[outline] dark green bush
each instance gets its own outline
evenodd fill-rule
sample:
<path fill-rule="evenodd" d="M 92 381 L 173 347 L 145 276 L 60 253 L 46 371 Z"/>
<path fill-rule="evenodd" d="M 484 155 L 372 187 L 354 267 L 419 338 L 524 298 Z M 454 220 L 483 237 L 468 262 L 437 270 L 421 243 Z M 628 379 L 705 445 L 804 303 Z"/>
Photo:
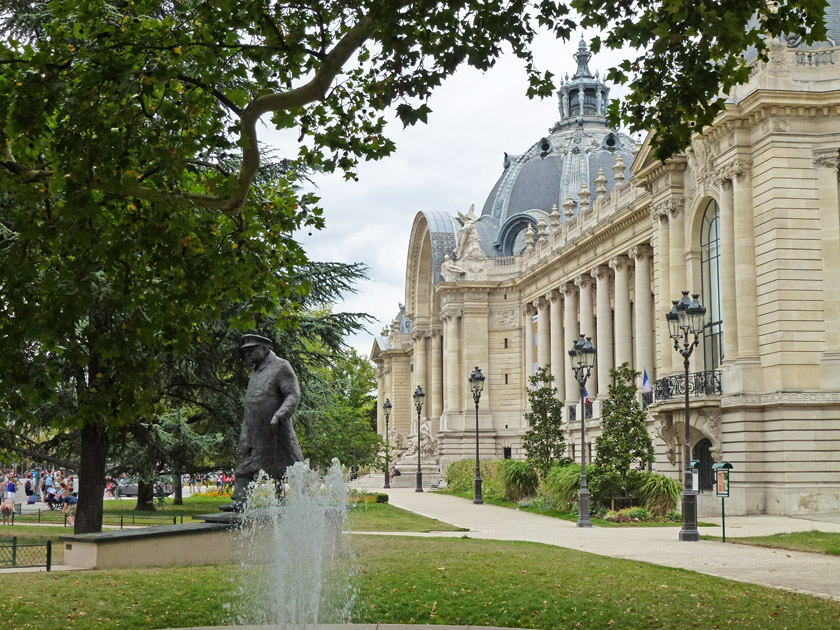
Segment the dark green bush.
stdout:
<path fill-rule="evenodd" d="M 506 459 L 498 462 L 497 469 L 503 485 L 504 498 L 511 501 L 518 501 L 525 497 L 531 497 L 536 494 L 539 483 L 537 471 L 529 462 Z"/>
<path fill-rule="evenodd" d="M 389 501 L 389 495 L 384 493 L 376 493 L 374 494 L 376 502 L 377 503 L 388 503 Z"/>

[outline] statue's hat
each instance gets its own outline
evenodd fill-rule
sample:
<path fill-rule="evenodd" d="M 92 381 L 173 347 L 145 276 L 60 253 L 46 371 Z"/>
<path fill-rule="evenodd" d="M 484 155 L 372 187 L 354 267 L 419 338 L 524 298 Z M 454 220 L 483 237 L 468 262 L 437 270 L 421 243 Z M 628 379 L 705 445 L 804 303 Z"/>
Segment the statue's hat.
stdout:
<path fill-rule="evenodd" d="M 254 334 L 246 334 L 242 336 L 242 343 L 241 348 L 256 346 L 265 346 L 270 348 L 272 344 L 271 340 L 262 336 Z"/>

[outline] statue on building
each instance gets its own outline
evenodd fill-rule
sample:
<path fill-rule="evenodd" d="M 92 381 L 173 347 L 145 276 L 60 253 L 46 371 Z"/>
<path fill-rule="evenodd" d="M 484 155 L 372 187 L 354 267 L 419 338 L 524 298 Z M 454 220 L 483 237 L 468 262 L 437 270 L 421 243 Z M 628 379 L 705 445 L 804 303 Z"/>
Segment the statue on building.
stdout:
<path fill-rule="evenodd" d="M 454 281 L 463 277 L 467 279 L 474 279 L 482 274 L 485 268 L 486 256 L 480 246 L 480 238 L 476 226 L 478 219 L 475 215 L 473 203 L 466 214 L 457 212 L 463 226 L 457 236 L 457 246 L 455 252 L 456 265 L 450 260 L 448 264 L 445 258 L 441 268 L 442 276 L 446 272 Z"/>

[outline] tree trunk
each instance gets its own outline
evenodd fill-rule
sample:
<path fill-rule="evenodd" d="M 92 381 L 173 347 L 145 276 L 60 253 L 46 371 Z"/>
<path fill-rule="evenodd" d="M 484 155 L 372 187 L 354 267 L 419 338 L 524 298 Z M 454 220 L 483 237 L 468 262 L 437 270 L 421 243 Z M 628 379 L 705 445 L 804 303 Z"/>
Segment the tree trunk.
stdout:
<path fill-rule="evenodd" d="M 135 507 L 135 511 L 155 511 L 154 500 L 154 485 L 149 483 L 145 482 L 141 476 L 138 480 L 138 489 L 137 502 Z"/>
<path fill-rule="evenodd" d="M 81 438 L 79 476 L 79 492 L 76 517 L 74 527 L 74 534 L 97 533 L 102 531 L 104 489 L 105 485 L 105 472 L 108 443 L 105 421 L 98 421 L 94 423 L 84 425 L 81 430 Z"/>
<path fill-rule="evenodd" d="M 182 474 L 180 470 L 174 470 L 173 473 L 173 505 L 183 505 L 183 495 Z"/>

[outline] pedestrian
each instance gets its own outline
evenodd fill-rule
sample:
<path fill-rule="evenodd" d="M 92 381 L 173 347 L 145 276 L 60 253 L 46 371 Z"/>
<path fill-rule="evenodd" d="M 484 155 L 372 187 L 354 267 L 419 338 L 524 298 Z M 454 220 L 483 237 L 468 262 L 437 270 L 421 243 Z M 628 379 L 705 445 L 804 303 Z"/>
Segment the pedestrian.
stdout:
<path fill-rule="evenodd" d="M 13 524 L 13 516 L 15 509 L 13 500 L 6 498 L 0 504 L 0 510 L 2 513 L 2 521 L 4 526 Z"/>
<path fill-rule="evenodd" d="M 11 500 L 13 504 L 16 500 L 16 485 L 15 480 L 14 473 L 10 473 L 8 476 L 8 481 L 6 487 L 6 498 Z"/>

